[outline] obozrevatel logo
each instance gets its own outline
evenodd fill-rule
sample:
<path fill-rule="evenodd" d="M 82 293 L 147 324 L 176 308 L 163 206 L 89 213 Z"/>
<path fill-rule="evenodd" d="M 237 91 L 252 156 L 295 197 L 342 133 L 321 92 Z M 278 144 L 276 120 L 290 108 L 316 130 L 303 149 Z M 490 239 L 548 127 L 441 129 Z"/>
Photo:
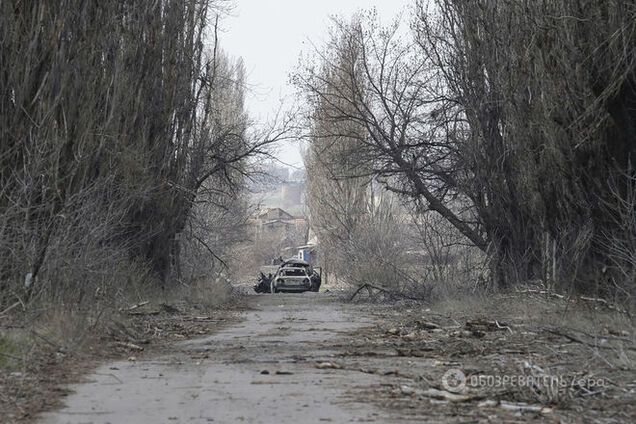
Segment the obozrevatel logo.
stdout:
<path fill-rule="evenodd" d="M 448 391 L 455 393 L 459 393 L 464 391 L 466 387 L 466 376 L 461 370 L 457 369 L 449 369 L 442 377 L 442 384 L 444 388 Z"/>

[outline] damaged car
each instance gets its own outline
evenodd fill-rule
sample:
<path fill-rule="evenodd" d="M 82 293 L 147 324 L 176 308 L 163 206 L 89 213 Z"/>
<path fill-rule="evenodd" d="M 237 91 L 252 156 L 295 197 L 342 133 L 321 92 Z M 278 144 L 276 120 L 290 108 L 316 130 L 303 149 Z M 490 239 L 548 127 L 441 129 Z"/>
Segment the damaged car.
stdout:
<path fill-rule="evenodd" d="M 302 292 L 309 291 L 318 292 L 321 284 L 321 272 L 320 268 L 315 269 L 307 262 L 296 258 L 292 258 L 282 262 L 274 273 L 268 273 L 267 277 L 261 270 L 259 281 L 254 288 L 256 292 L 261 293 L 268 291 L 271 293 L 286 292 Z"/>

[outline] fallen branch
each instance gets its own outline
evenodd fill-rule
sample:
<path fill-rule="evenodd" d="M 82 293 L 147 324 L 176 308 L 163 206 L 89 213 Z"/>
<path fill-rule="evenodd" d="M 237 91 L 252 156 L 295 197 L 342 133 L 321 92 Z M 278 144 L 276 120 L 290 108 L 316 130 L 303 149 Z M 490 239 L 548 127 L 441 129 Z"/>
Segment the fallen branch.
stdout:
<path fill-rule="evenodd" d="M 554 297 L 560 299 L 565 299 L 565 296 L 547 290 L 533 289 L 526 289 L 524 290 L 517 290 L 516 293 L 521 294 L 534 294 L 545 295 L 550 297 Z"/>
<path fill-rule="evenodd" d="M 596 298 L 585 296 L 573 296 L 567 297 L 563 295 L 547 290 L 543 289 L 526 289 L 524 290 L 517 290 L 516 293 L 521 294 L 535 294 L 542 295 L 568 301 L 569 302 L 580 300 L 588 302 L 599 303 L 611 310 L 621 313 L 629 315 L 629 311 L 609 302 L 605 299 L 601 298 Z"/>
<path fill-rule="evenodd" d="M 521 412 L 529 412 L 542 413 L 542 414 L 546 413 L 550 413 L 554 410 L 549 407 L 541 405 L 532 405 L 524 403 L 513 403 L 504 401 L 500 401 L 499 405 L 502 409 L 510 411 Z"/>
<path fill-rule="evenodd" d="M 627 337 L 623 337 L 612 335 L 597 335 L 591 334 L 581 330 L 572 328 L 567 328 L 569 331 L 576 332 L 585 336 L 589 338 L 596 339 L 614 340 L 629 343 L 633 343 L 633 340 Z"/>
<path fill-rule="evenodd" d="M 599 303 L 611 310 L 613 310 L 620 313 L 627 314 L 629 315 L 629 311 L 626 310 L 608 302 L 607 300 L 600 298 L 595 298 L 584 296 L 580 296 L 579 299 L 590 302 Z"/>
<path fill-rule="evenodd" d="M 467 402 L 482 399 L 484 395 L 469 395 L 454 393 L 449 392 L 445 390 L 441 390 L 433 388 L 430 388 L 425 390 L 419 391 L 415 391 L 415 393 L 424 396 L 439 400 L 443 400 L 453 402 Z"/>
<path fill-rule="evenodd" d="M 512 334 L 514 334 L 513 331 L 510 326 L 505 324 L 503 325 L 502 325 L 496 320 L 495 319 L 495 323 L 499 329 L 506 329 Z"/>
<path fill-rule="evenodd" d="M 592 348 L 601 349 L 616 349 L 616 346 L 611 346 L 601 345 L 594 343 L 590 343 L 572 335 L 556 329 L 550 328 L 545 328 L 544 331 L 556 335 L 563 337 L 574 343 L 578 343 Z M 636 348 L 631 346 L 625 346 L 625 349 L 633 351 L 636 351 Z M 598 338 L 608 339 L 606 337 L 600 336 Z M 614 340 L 621 340 L 618 338 L 614 338 Z"/>
<path fill-rule="evenodd" d="M 115 375 L 111 373 L 99 373 L 95 372 L 94 374 L 96 375 L 105 376 L 111 377 L 117 381 L 118 383 L 123 384 L 123 381 Z"/>
<path fill-rule="evenodd" d="M 133 343 L 127 342 L 123 342 L 118 341 L 114 342 L 115 345 L 133 350 L 139 351 L 143 351 L 145 349 L 141 346 L 137 345 Z"/>
<path fill-rule="evenodd" d="M 395 297 L 399 297 L 410 300 L 418 301 L 421 300 L 401 293 L 392 291 L 388 289 L 367 283 L 364 283 L 358 287 L 348 300 L 352 301 L 358 294 L 361 291 L 365 288 L 372 289 L 385 293 L 389 294 L 391 296 Z"/>
<path fill-rule="evenodd" d="M 7 358 L 16 360 L 21 361 L 23 358 L 18 357 L 7 353 L 1 352 L 0 351 L 0 356 L 3 356 Z"/>
<path fill-rule="evenodd" d="M 342 369 L 342 367 L 340 364 L 333 362 L 319 362 L 314 366 L 318 369 Z"/>
<path fill-rule="evenodd" d="M 18 301 L 1 312 L 0 313 L 0 318 L 4 317 L 6 314 L 22 303 L 21 301 Z"/>
<path fill-rule="evenodd" d="M 60 350 L 62 346 L 61 345 L 50 340 L 44 336 L 40 334 L 36 331 L 35 330 L 31 330 L 32 334 L 45 342 L 56 349 L 56 350 Z"/>
<path fill-rule="evenodd" d="M 133 311 L 135 310 L 127 312 L 128 315 L 135 316 L 155 315 L 157 315 L 161 313 L 161 311 L 159 310 L 139 311 Z"/>
<path fill-rule="evenodd" d="M 126 311 L 130 311 L 146 305 L 150 303 L 149 301 L 143 301 L 141 302 L 136 304 L 126 309 Z"/>

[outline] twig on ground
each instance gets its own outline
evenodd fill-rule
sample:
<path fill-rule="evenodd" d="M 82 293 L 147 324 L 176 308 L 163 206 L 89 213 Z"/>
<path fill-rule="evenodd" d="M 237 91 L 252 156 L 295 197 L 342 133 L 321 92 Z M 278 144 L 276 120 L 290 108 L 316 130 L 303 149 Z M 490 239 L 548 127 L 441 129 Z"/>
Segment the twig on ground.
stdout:
<path fill-rule="evenodd" d="M 130 311 L 146 305 L 150 303 L 149 301 L 143 301 L 141 302 L 131 306 L 130 307 L 126 309 L 126 311 Z"/>
<path fill-rule="evenodd" d="M 629 315 L 629 311 L 616 305 L 609 302 L 605 299 L 600 298 L 596 298 L 585 296 L 581 296 L 567 297 L 563 295 L 552 292 L 552 291 L 540 289 L 527 289 L 523 290 L 517 290 L 516 293 L 521 294 L 534 294 L 545 295 L 549 297 L 557 298 L 561 300 L 572 301 L 582 300 L 588 302 L 599 303 L 611 310 L 615 311 L 620 313 Z"/>
<path fill-rule="evenodd" d="M 4 352 L 0 352 L 0 356 L 4 356 L 5 357 L 16 360 L 21 361 L 23 358 L 18 357 Z"/>
<path fill-rule="evenodd" d="M 31 330 L 32 334 L 46 343 L 53 347 L 57 350 L 61 349 L 62 346 L 59 344 L 52 341 L 40 334 L 36 331 L 35 330 Z"/>
<path fill-rule="evenodd" d="M 609 309 L 620 313 L 629 315 L 629 311 L 626 310 L 608 302 L 607 300 L 600 298 L 595 298 L 584 296 L 579 296 L 579 299 L 590 302 L 599 303 L 600 303 Z"/>
<path fill-rule="evenodd" d="M 121 384 L 123 384 L 123 381 L 115 375 L 111 373 L 98 373 L 96 372 L 93 374 L 97 375 L 106 376 L 114 378 L 116 380 Z"/>
<path fill-rule="evenodd" d="M 389 294 L 391 296 L 395 297 L 399 297 L 410 300 L 418 301 L 419 299 L 397 292 L 392 291 L 385 288 L 373 285 L 368 283 L 363 283 L 365 284 L 360 285 L 348 300 L 351 301 L 357 296 L 359 292 L 365 288 L 372 289 L 385 293 Z"/>
<path fill-rule="evenodd" d="M 557 329 L 551 328 L 545 328 L 544 331 L 556 335 L 566 338 L 572 342 L 581 344 L 592 348 L 603 349 L 615 349 L 615 346 L 606 346 L 587 342 L 579 338 L 569 334 Z M 625 349 L 629 350 L 636 351 L 636 347 L 626 346 Z"/>
<path fill-rule="evenodd" d="M 143 351 L 145 349 L 144 348 L 140 346 L 133 343 L 127 342 L 115 341 L 117 342 L 114 342 L 115 345 L 127 348 L 133 350 L 139 351 Z"/>
<path fill-rule="evenodd" d="M 18 301 L 1 312 L 0 313 L 0 318 L 3 318 L 5 315 L 16 307 L 22 304 L 22 302 L 20 301 Z"/>
<path fill-rule="evenodd" d="M 531 405 L 523 403 L 513 403 L 504 401 L 500 401 L 499 406 L 503 409 L 511 411 L 524 412 L 551 413 L 553 409 L 549 407 L 541 405 Z"/>
<path fill-rule="evenodd" d="M 553 297 L 564 300 L 566 296 L 558 294 L 548 290 L 530 289 L 526 289 L 524 290 L 517 290 L 516 293 L 521 294 L 534 294 L 545 295 L 549 297 Z"/>
<path fill-rule="evenodd" d="M 514 334 L 513 331 L 509 325 L 500 325 L 498 321 L 496 320 L 494 321 L 498 328 L 502 329 L 506 329 L 512 334 Z"/>

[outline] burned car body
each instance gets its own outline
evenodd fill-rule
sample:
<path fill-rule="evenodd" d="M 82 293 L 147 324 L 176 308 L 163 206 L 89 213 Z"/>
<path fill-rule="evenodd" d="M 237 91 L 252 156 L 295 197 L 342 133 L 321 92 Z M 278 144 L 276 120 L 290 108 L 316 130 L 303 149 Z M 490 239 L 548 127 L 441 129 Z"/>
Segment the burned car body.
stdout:
<path fill-rule="evenodd" d="M 256 293 L 269 293 L 271 289 L 271 281 L 273 277 L 271 273 L 266 276 L 263 271 L 261 271 L 257 283 L 253 288 Z"/>
<path fill-rule="evenodd" d="M 281 263 L 274 274 L 269 274 L 266 278 L 261 270 L 261 276 L 258 283 L 254 288 L 256 292 L 265 292 L 268 284 L 270 293 L 285 292 L 292 292 L 319 291 L 321 280 L 320 269 L 314 269 L 308 262 L 293 258 L 284 261 Z"/>

